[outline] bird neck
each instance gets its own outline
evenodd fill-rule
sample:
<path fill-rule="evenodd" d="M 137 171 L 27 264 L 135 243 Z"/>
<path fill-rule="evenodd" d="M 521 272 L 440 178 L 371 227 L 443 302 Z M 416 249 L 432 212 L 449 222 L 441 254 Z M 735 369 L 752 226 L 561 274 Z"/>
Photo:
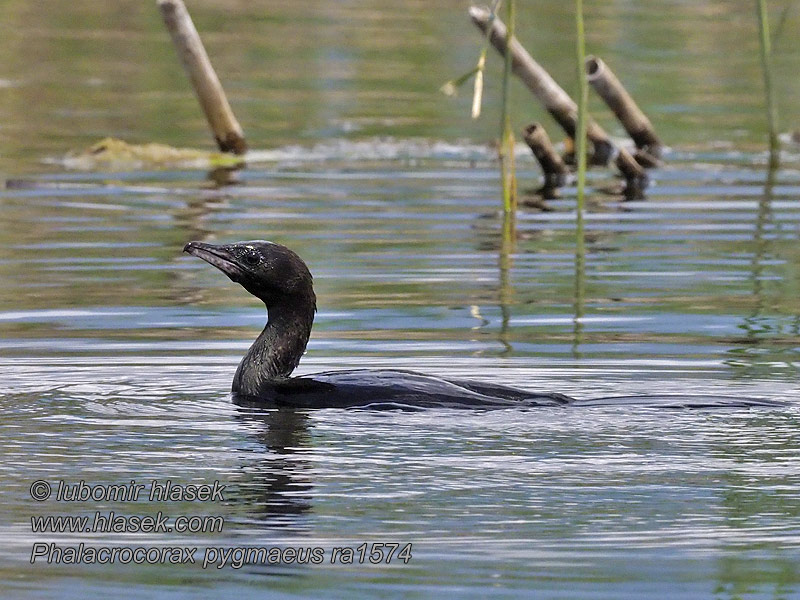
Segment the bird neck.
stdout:
<path fill-rule="evenodd" d="M 246 395 L 259 396 L 264 385 L 288 377 L 298 364 L 309 339 L 316 307 L 312 297 L 310 302 L 302 304 L 279 304 L 268 307 L 268 322 L 241 362 L 233 381 L 233 392 Z"/>

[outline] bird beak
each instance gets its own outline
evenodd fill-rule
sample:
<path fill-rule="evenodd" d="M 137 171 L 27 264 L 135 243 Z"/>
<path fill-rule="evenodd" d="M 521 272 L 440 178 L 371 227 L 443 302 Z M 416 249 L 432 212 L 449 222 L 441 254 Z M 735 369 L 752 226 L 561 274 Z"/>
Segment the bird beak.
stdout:
<path fill-rule="evenodd" d="M 224 273 L 233 281 L 239 283 L 244 275 L 244 271 L 237 263 L 235 258 L 226 246 L 209 244 L 201 242 L 192 241 L 185 245 L 183 251 L 197 257 L 214 266 Z"/>

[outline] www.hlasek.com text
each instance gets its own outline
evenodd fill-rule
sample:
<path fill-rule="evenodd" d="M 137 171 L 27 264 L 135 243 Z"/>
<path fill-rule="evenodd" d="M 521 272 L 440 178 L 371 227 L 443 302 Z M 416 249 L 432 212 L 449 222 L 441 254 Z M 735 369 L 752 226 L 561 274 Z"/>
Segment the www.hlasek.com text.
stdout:
<path fill-rule="evenodd" d="M 105 513 L 96 510 L 93 516 L 41 515 L 31 517 L 31 533 L 170 533 L 174 532 L 187 533 L 214 533 L 222 531 L 224 527 L 224 520 L 223 516 L 197 515 L 179 515 L 173 518 L 160 511 L 155 515 L 122 515 L 112 511 Z"/>

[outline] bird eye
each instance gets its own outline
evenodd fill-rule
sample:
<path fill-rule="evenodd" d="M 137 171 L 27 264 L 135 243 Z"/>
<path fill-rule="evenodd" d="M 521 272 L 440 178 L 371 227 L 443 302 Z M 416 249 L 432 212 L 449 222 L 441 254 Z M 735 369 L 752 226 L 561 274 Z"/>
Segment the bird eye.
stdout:
<path fill-rule="evenodd" d="M 247 252 L 243 257 L 244 262 L 248 265 L 253 266 L 258 265 L 260 261 L 260 257 L 257 253 L 253 252 Z"/>

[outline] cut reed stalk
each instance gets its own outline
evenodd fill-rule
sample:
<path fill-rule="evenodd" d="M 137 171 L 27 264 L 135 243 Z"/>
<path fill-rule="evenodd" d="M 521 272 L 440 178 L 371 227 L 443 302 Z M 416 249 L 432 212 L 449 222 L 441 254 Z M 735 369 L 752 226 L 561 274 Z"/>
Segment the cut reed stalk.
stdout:
<path fill-rule="evenodd" d="M 511 71 L 517 75 L 570 137 L 575 138 L 577 127 L 577 105 L 555 81 L 544 68 L 535 61 L 515 37 L 508 37 L 507 26 L 498 18 L 491 19 L 491 13 L 488 9 L 474 6 L 468 10 L 472 21 L 489 39 L 492 44 L 501 55 L 506 56 L 506 49 L 510 48 L 511 60 Z M 591 119 L 587 119 L 587 134 L 594 146 L 593 162 L 606 165 L 613 155 L 613 145 L 605 131 Z"/>
<path fill-rule="evenodd" d="M 616 116 L 638 148 L 657 158 L 661 156 L 662 144 L 649 119 L 641 110 L 613 72 L 600 58 L 591 56 L 586 59 L 585 67 L 588 80 L 594 89 Z"/>
<path fill-rule="evenodd" d="M 193 22 L 182 0 L 156 0 L 167 28 L 193 86 L 204 113 L 220 150 L 237 154 L 243 154 L 248 150 L 242 129 L 234 115 Z"/>
<path fill-rule="evenodd" d="M 624 194 L 627 200 L 632 200 L 644 198 L 644 191 L 648 184 L 649 180 L 647 173 L 639 163 L 625 148 L 619 147 L 614 162 L 627 182 L 624 190 Z"/>
<path fill-rule="evenodd" d="M 540 123 L 533 123 L 524 128 L 524 139 L 542 168 L 544 179 L 543 189 L 552 189 L 564 184 L 569 170 L 562 158 L 554 148 L 546 131 Z"/>

